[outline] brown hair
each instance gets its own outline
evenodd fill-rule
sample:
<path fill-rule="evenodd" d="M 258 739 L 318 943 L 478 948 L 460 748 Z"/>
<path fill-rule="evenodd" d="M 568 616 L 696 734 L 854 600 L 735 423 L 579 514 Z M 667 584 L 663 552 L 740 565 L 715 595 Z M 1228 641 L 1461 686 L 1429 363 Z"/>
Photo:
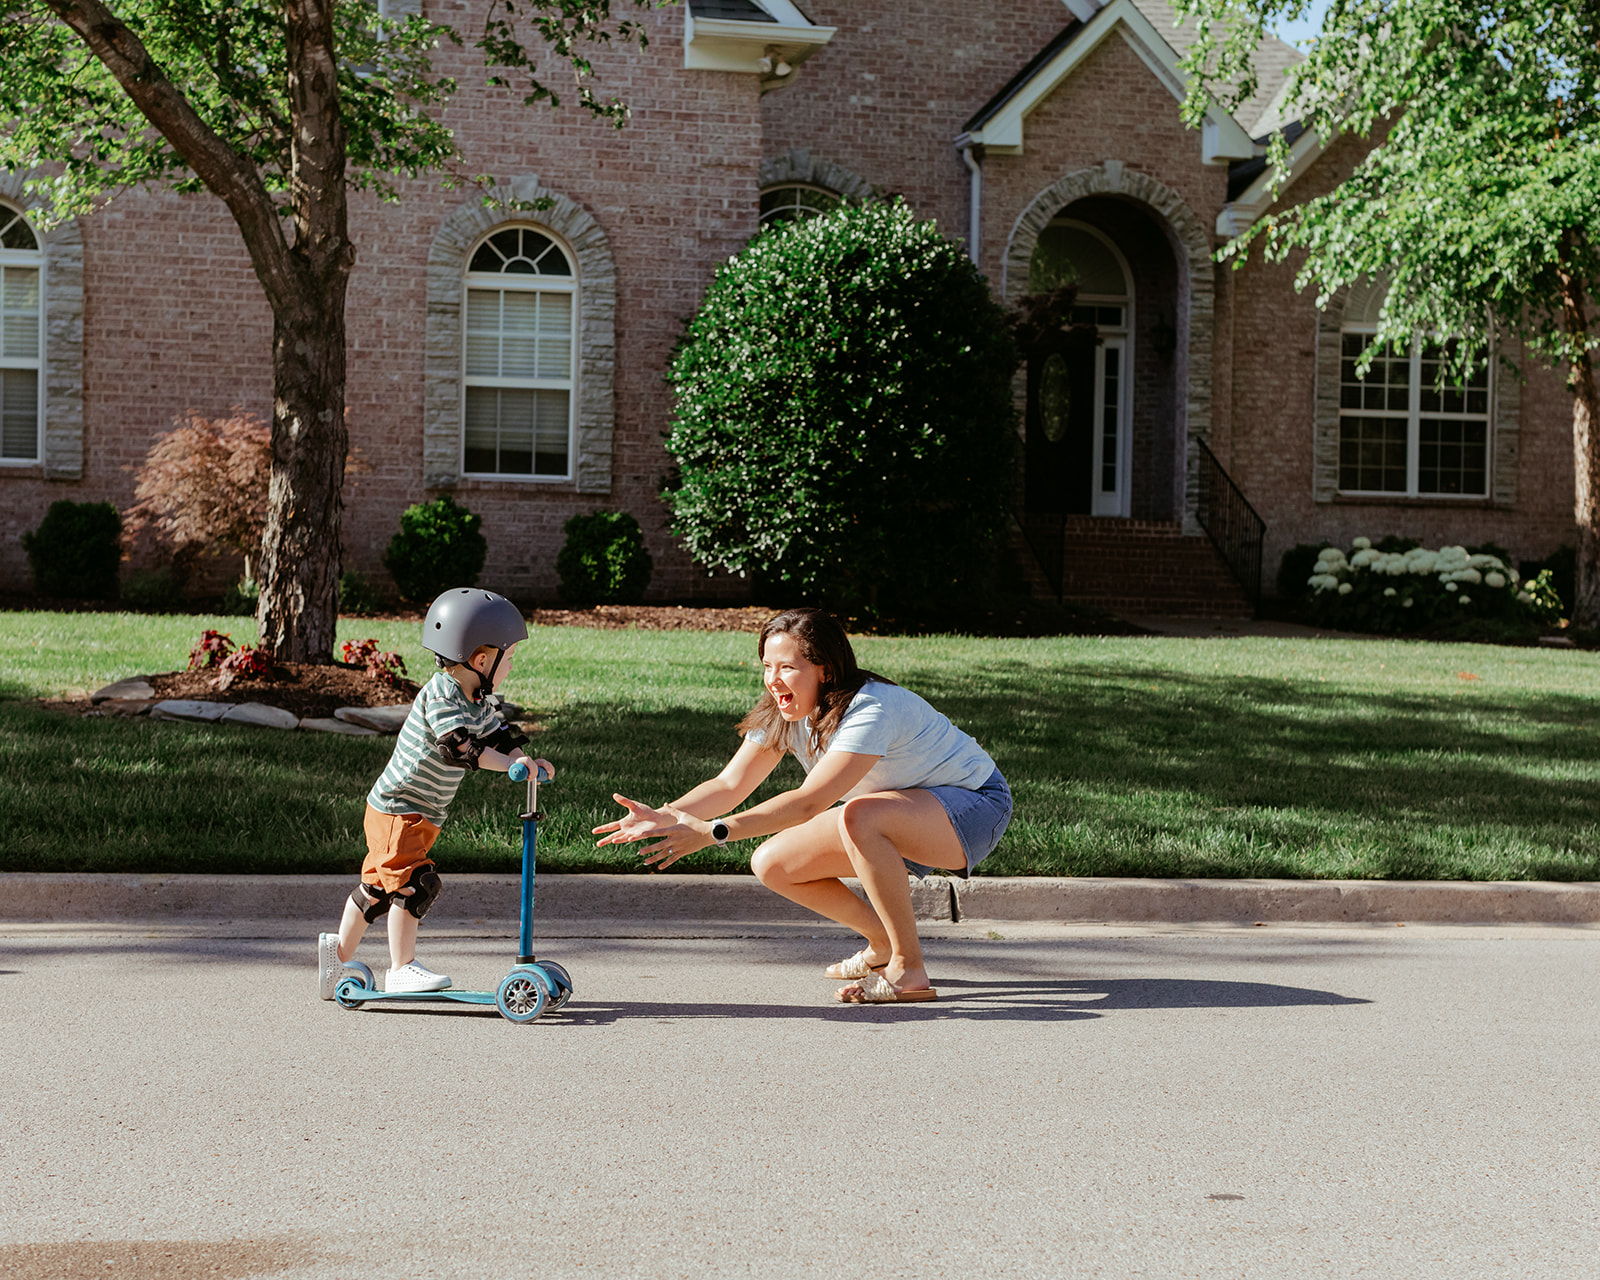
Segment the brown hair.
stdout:
<path fill-rule="evenodd" d="M 758 658 L 764 657 L 765 644 L 772 635 L 789 635 L 794 639 L 803 657 L 823 670 L 816 709 L 811 715 L 812 749 L 819 756 L 825 749 L 854 696 L 868 680 L 893 685 L 893 681 L 858 666 L 846 633 L 833 616 L 816 608 L 797 608 L 777 614 L 764 624 L 758 636 Z M 788 748 L 788 728 L 771 693 L 764 688 L 760 700 L 736 726 L 741 736 L 759 730 L 765 746 L 781 753 Z"/>

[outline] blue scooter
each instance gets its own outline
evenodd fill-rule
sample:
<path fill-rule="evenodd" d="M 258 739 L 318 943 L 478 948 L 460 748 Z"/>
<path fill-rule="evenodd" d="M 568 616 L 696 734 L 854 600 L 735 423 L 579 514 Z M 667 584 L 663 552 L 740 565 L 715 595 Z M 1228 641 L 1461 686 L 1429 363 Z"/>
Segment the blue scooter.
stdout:
<path fill-rule="evenodd" d="M 534 906 L 536 827 L 539 818 L 537 789 L 540 778 L 532 775 L 527 765 L 517 761 L 507 773 L 513 782 L 527 781 L 527 810 L 521 814 L 523 837 L 521 924 L 518 955 L 515 964 L 495 991 L 444 990 L 423 992 L 388 992 L 377 989 L 371 968 L 356 960 L 345 966 L 361 974 L 343 978 L 335 989 L 335 1001 L 342 1007 L 353 1011 L 369 1001 L 444 1002 L 494 1006 L 511 1022 L 528 1023 L 547 1011 L 558 1012 L 572 995 L 572 982 L 565 968 L 550 960 L 537 960 L 532 951 L 531 931 Z"/>

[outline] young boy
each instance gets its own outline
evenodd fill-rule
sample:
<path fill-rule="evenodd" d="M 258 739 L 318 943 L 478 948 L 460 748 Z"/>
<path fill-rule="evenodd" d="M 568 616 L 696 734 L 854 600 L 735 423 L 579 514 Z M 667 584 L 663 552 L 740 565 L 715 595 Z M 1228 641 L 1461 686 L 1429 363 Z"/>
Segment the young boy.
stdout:
<path fill-rule="evenodd" d="M 442 668 L 418 691 L 387 766 L 368 794 L 364 826 L 368 849 L 359 884 L 346 904 L 339 932 L 319 934 L 319 997 L 330 1000 L 368 926 L 386 911 L 391 966 L 384 985 L 387 991 L 425 992 L 449 988 L 450 978 L 427 969 L 414 958 L 418 925 L 443 887 L 429 853 L 466 770 L 487 768 L 503 772 L 519 760 L 554 775 L 548 761 L 530 759 L 521 749 L 527 738 L 503 721 L 493 694 L 510 670 L 517 644 L 528 637 L 525 622 L 516 607 L 498 594 L 473 588 L 450 589 L 432 603 L 423 625 L 423 643 Z"/>

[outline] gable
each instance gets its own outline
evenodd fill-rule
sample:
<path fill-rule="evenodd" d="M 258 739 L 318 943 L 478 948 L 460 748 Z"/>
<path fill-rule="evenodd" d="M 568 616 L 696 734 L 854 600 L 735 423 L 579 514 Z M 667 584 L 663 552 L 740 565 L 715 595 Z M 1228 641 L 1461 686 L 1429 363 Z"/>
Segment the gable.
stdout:
<path fill-rule="evenodd" d="M 1175 49 L 1133 0 L 1116 0 L 1097 8 L 1101 0 L 1075 0 L 1068 25 L 965 124 L 957 145 L 978 146 L 999 154 L 1023 154 L 1027 117 L 1080 67 L 1086 58 L 1108 39 L 1119 38 L 1127 44 L 1179 104 L 1186 98 L 1186 86 Z M 1202 161 L 1210 165 L 1252 158 L 1256 149 L 1250 137 L 1234 118 L 1214 105 L 1207 113 L 1201 132 Z"/>

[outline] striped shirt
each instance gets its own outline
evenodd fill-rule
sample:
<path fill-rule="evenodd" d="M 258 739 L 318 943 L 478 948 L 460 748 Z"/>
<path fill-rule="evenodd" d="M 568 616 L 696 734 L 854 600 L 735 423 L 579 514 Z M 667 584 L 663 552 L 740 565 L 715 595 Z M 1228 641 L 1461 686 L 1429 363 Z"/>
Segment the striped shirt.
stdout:
<path fill-rule="evenodd" d="M 458 683 L 444 671 L 439 671 L 421 688 L 402 727 L 389 762 L 367 796 L 367 803 L 380 812 L 391 814 L 417 813 L 436 825 L 443 826 L 448 809 L 467 770 L 446 764 L 436 750 L 441 737 L 462 728 L 475 738 L 486 736 L 504 724 L 500 715 L 491 705 L 471 701 Z"/>

